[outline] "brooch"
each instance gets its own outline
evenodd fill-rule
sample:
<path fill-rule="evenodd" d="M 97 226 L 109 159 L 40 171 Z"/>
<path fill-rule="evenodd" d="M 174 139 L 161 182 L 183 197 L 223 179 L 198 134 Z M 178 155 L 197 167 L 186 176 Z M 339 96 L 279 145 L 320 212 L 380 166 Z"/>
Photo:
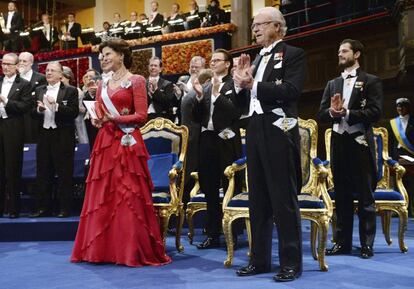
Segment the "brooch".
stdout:
<path fill-rule="evenodd" d="M 130 111 L 128 108 L 122 108 L 121 112 L 119 113 L 122 115 L 128 115 Z"/>
<path fill-rule="evenodd" d="M 363 91 L 364 82 L 360 81 L 356 81 L 358 82 L 355 82 L 355 86 L 353 86 L 357 89 L 360 89 L 360 91 Z"/>
<path fill-rule="evenodd" d="M 129 80 L 121 82 L 120 86 L 123 88 L 127 89 L 128 88 L 132 85 L 131 81 Z"/>
<path fill-rule="evenodd" d="M 361 109 L 364 109 L 366 105 L 366 98 L 362 98 L 360 102 L 360 105 Z"/>

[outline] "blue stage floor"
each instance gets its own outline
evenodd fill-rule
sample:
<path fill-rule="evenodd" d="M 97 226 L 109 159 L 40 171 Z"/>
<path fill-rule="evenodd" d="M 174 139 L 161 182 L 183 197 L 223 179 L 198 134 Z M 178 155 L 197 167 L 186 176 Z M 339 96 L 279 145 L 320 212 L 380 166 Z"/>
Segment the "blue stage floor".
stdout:
<path fill-rule="evenodd" d="M 401 289 L 414 287 L 414 219 L 410 219 L 406 239 L 409 250 L 407 254 L 400 253 L 397 242 L 396 225 L 397 218 L 392 221 L 394 243 L 390 246 L 386 245 L 379 224 L 375 247 L 375 255 L 372 259 L 364 260 L 358 257 L 358 251 L 356 247 L 352 256 L 335 256 L 327 257 L 329 272 L 321 272 L 317 262 L 311 257 L 309 245 L 309 224 L 304 222 L 303 228 L 304 250 L 304 273 L 299 280 L 283 284 L 272 281 L 273 273 L 241 278 L 235 275 L 235 269 L 247 263 L 247 243 L 244 239 L 235 255 L 234 265 L 231 269 L 224 268 L 223 263 L 226 257 L 225 247 L 209 250 L 199 250 L 189 244 L 183 235 L 184 253 L 180 254 L 175 251 L 174 238 L 169 236 L 167 243 L 168 254 L 173 258 L 173 263 L 162 267 L 131 268 L 112 265 L 73 264 L 69 262 L 73 241 L 35 242 L 0 242 L 0 289 L 7 289 L 115 289 L 135 288 L 180 289 L 188 288 L 203 289 L 224 289 L 243 288 L 249 289 L 284 288 L 351 288 L 355 289 L 382 288 L 386 289 L 395 288 Z M 274 271 L 276 271 L 278 262 L 276 250 L 277 245 L 275 240 L 274 245 Z M 359 245 L 355 228 L 354 246 Z M 203 239 L 199 230 L 195 243 Z"/>

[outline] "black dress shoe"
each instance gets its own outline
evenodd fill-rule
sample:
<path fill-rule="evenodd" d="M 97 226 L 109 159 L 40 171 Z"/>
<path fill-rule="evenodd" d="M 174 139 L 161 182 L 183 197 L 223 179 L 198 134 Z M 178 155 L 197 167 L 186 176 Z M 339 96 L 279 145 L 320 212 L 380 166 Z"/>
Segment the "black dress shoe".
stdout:
<path fill-rule="evenodd" d="M 45 210 L 40 210 L 38 211 L 33 213 L 28 216 L 31 218 L 45 217 L 49 215 L 48 214 Z"/>
<path fill-rule="evenodd" d="M 297 270 L 293 269 L 283 268 L 273 277 L 274 280 L 278 282 L 286 282 L 293 281 L 301 276 L 302 272 L 302 271 Z"/>
<path fill-rule="evenodd" d="M 207 237 L 202 243 L 201 243 L 197 245 L 197 248 L 200 249 L 205 249 L 216 248 L 220 246 L 220 243 L 218 238 Z"/>
<path fill-rule="evenodd" d="M 335 244 L 331 249 L 327 249 L 325 253 L 327 255 L 343 255 L 350 254 L 351 252 L 351 248 L 346 247 L 340 244 Z"/>
<path fill-rule="evenodd" d="M 19 214 L 17 213 L 10 213 L 9 216 L 10 219 L 14 219 L 19 218 Z"/>
<path fill-rule="evenodd" d="M 59 218 L 66 218 L 70 216 L 70 214 L 69 213 L 65 211 L 61 211 L 57 216 Z"/>
<path fill-rule="evenodd" d="M 263 273 L 267 273 L 270 272 L 270 269 L 265 269 L 259 268 L 253 265 L 248 265 L 237 270 L 236 273 L 239 276 L 251 276 Z"/>
<path fill-rule="evenodd" d="M 369 258 L 373 257 L 374 253 L 373 254 L 373 250 L 371 246 L 362 246 L 360 254 L 361 258 L 365 259 L 369 259 Z"/>

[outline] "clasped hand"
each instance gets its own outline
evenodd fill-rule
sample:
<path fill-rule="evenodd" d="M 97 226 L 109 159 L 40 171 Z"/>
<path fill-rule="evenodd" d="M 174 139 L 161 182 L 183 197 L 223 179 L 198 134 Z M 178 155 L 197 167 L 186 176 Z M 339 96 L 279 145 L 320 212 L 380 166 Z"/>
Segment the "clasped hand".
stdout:
<path fill-rule="evenodd" d="M 109 113 L 108 111 L 104 110 L 104 115 L 102 119 L 92 119 L 91 121 L 92 125 L 98 128 L 101 128 L 104 123 L 108 121 L 112 121 L 114 120 L 114 116 Z"/>
<path fill-rule="evenodd" d="M 344 117 L 346 114 L 346 109 L 343 107 L 344 101 L 342 98 L 340 93 L 335 93 L 331 98 L 331 105 L 329 109 L 329 111 L 331 115 L 333 118 L 337 118 Z"/>
<path fill-rule="evenodd" d="M 252 89 L 254 80 L 253 75 L 253 71 L 255 67 L 254 65 L 251 65 L 250 60 L 250 56 L 245 54 L 242 54 L 239 59 L 238 62 L 237 66 L 234 70 L 234 74 L 233 77 L 235 86 L 238 87 L 245 89 Z"/>

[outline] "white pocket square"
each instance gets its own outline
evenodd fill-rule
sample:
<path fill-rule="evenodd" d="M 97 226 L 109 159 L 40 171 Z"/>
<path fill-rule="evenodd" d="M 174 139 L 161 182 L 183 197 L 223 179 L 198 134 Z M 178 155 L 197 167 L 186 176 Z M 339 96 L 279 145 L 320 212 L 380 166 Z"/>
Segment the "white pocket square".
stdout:
<path fill-rule="evenodd" d="M 283 131 L 286 132 L 290 130 L 295 127 L 297 123 L 297 119 L 293 118 L 288 118 L 282 117 L 284 118 L 280 118 L 274 122 L 273 121 L 273 125 L 277 126 L 279 128 Z"/>
<path fill-rule="evenodd" d="M 225 129 L 219 133 L 218 136 L 221 138 L 227 140 L 225 139 L 230 139 L 234 137 L 235 135 L 235 133 L 230 129 Z"/>
<path fill-rule="evenodd" d="M 31 94 L 31 95 L 35 95 L 35 91 L 34 90 Z"/>
<path fill-rule="evenodd" d="M 274 69 L 278 69 L 282 68 L 282 62 L 284 61 L 281 61 L 279 62 L 274 65 Z"/>
<path fill-rule="evenodd" d="M 232 90 L 229 90 L 225 92 L 225 95 L 228 95 L 232 93 Z"/>
<path fill-rule="evenodd" d="M 62 101 L 62 104 L 66 106 L 68 102 L 69 101 L 66 100 Z"/>

